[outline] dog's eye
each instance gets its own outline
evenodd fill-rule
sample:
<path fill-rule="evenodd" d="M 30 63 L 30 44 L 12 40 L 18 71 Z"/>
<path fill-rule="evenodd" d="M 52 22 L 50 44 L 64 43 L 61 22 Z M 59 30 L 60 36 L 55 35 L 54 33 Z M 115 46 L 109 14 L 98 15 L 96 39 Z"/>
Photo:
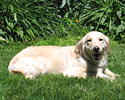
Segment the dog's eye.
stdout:
<path fill-rule="evenodd" d="M 91 42 L 91 39 L 86 40 L 89 42 Z"/>
<path fill-rule="evenodd" d="M 103 41 L 103 39 L 99 39 L 99 41 Z"/>

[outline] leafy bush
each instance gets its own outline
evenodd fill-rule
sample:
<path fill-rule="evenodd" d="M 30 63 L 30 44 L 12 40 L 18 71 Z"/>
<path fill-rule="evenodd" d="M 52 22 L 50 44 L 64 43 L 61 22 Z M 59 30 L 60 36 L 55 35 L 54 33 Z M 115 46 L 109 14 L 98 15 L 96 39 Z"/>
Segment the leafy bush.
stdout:
<path fill-rule="evenodd" d="M 112 38 L 114 39 L 121 40 L 121 42 L 125 42 L 125 3 L 124 5 L 125 1 L 123 0 L 124 1 L 120 0 L 98 0 L 100 1 L 93 0 L 89 0 L 87 3 L 87 4 L 89 8 L 88 10 L 88 8 L 84 9 L 85 11 L 85 12 L 79 19 L 82 24 L 87 26 L 92 30 L 102 31 L 102 32 L 106 34 L 106 33 L 110 33 L 108 35 Z"/>
<path fill-rule="evenodd" d="M 64 0 L 60 1 L 56 0 L 34 0 L 36 1 L 30 0 L 19 0 L 21 1 L 15 0 L 1 0 L 0 3 L 0 15 L 1 13 L 0 20 L 0 40 L 4 41 L 25 40 L 30 40 L 36 37 L 37 36 L 43 36 L 48 39 L 48 36 L 54 36 L 63 37 L 69 35 L 73 35 L 77 34 L 78 35 L 82 33 L 81 29 L 82 30 L 86 31 L 84 33 L 89 32 L 87 31 L 95 30 L 100 31 L 114 39 L 118 40 L 122 42 L 125 42 L 125 1 L 123 0 L 98 0 L 100 1 L 92 0 Z M 74 32 L 70 31 L 74 29 Z"/>
<path fill-rule="evenodd" d="M 48 0 L 34 0 L 36 1 L 30 0 L 19 0 L 21 1 L 15 0 L 1 0 L 0 3 L 0 15 L 1 13 L 0 20 L 0 36 L 1 40 L 7 40 L 12 41 L 16 39 L 19 40 L 19 39 L 23 40 L 22 39 L 26 40 L 27 39 L 31 39 L 35 37 L 40 35 L 44 36 L 46 32 L 44 31 L 50 31 L 49 27 L 48 29 L 48 24 L 55 22 L 55 23 L 57 22 L 53 21 L 54 18 L 56 14 L 57 10 L 56 4 L 55 6 L 54 3 L 50 2 L 45 2 Z"/>
<path fill-rule="evenodd" d="M 79 31 L 79 28 L 86 30 L 86 28 L 82 27 L 74 20 L 72 20 L 67 17 L 68 18 L 62 18 L 64 17 L 59 14 L 62 12 L 60 9 L 61 2 L 60 1 L 52 0 L 51 1 L 45 0 L 34 0 L 36 1 L 30 0 L 24 0 L 20 1 L 16 0 L 7 0 L 3 1 L 4 0 L 0 1 L 0 11 L 1 15 L 0 18 L 1 22 L 0 29 L 0 40 L 4 40 L 3 41 L 7 40 L 8 42 L 16 40 L 30 40 L 35 37 L 38 36 L 44 36 L 46 39 L 49 36 L 63 37 L 71 34 L 72 35 L 75 33 L 76 34 L 80 34 L 82 33 L 80 29 Z M 74 32 L 70 30 L 77 30 L 77 32 L 76 32 L 72 33 Z"/>
<path fill-rule="evenodd" d="M 62 1 L 59 12 L 60 15 L 66 18 L 73 19 L 78 19 L 81 13 L 84 12 L 84 7 L 86 4 L 86 0 L 62 0 Z"/>
<path fill-rule="evenodd" d="M 63 13 L 64 16 L 69 18 L 72 19 L 78 19 L 81 25 L 89 28 L 89 30 L 95 30 L 100 31 L 109 36 L 113 39 L 120 40 L 118 41 L 125 42 L 125 0 L 92 0 L 70 0 L 62 0 L 62 4 L 61 6 L 62 10 L 61 11 L 66 13 Z"/>

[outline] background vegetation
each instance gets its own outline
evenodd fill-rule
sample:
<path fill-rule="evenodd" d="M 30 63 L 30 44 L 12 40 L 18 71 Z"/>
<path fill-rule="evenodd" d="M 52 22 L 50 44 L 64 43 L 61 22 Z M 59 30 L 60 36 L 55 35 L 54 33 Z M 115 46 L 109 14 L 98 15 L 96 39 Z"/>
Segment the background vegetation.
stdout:
<path fill-rule="evenodd" d="M 125 40 L 125 0 L 98 0 L 100 1 L 94 0 L 1 0 L 0 3 L 0 15 L 1 13 L 0 20 L 0 39 L 2 43 L 8 43 L 16 41 L 30 41 L 35 38 L 40 36 L 46 38 L 46 40 L 48 36 L 52 37 L 53 36 L 60 37 L 64 37 L 68 35 L 78 35 L 82 33 L 83 33 L 83 36 L 89 31 L 94 30 L 100 31 L 109 36 L 113 39 L 117 40 L 124 44 Z M 70 31 L 72 30 L 76 30 L 72 33 Z M 88 31 L 84 31 L 84 30 L 88 30 Z"/>

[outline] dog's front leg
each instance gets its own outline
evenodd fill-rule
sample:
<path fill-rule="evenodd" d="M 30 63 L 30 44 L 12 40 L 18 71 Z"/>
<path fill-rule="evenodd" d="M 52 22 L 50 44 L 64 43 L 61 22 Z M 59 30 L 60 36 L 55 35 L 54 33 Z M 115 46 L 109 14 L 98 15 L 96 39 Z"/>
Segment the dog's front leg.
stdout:
<path fill-rule="evenodd" d="M 101 72 L 98 72 L 96 76 L 97 77 L 102 78 L 106 78 L 112 80 L 116 79 L 113 77 L 111 77 Z"/>
<path fill-rule="evenodd" d="M 104 72 L 107 74 L 105 75 L 109 75 L 113 77 L 120 76 L 119 74 L 115 74 L 108 69 L 106 68 Z"/>

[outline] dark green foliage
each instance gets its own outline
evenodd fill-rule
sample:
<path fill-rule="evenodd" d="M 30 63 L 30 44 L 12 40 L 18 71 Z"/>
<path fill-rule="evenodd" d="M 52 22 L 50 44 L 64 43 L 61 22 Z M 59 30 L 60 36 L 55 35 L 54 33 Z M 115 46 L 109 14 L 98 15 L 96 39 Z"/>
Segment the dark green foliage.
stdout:
<path fill-rule="evenodd" d="M 1 23 L 0 28 L 0 36 L 4 41 L 4 39 L 12 41 L 16 39 L 18 40 L 21 39 L 27 40 L 25 39 L 31 39 L 36 36 L 40 36 L 40 35 L 44 36 L 46 32 L 44 31 L 49 31 L 47 30 L 53 31 L 49 29 L 50 27 L 48 29 L 48 24 L 55 22 L 56 25 L 56 19 L 54 19 L 56 15 L 57 11 L 56 5 L 53 4 L 55 3 L 49 2 L 49 3 L 44 0 L 20 0 L 22 1 L 14 0 L 1 0 L 0 3 L 0 15 L 1 13 L 0 20 Z"/>
<path fill-rule="evenodd" d="M 34 0 L 1 0 L 0 3 L 0 15 L 1 13 L 0 20 L 0 41 L 6 41 L 6 43 L 9 43 L 13 41 L 30 41 L 35 38 L 39 36 L 43 37 L 47 39 L 48 36 L 60 37 L 64 37 L 70 35 L 78 35 L 82 33 L 83 32 L 78 30 L 78 29 L 85 30 L 89 30 L 84 32 L 87 32 L 93 30 L 101 31 L 103 33 L 107 35 L 111 38 L 119 41 L 124 44 L 125 40 L 125 0 L 98 0 L 100 1 L 94 0 Z M 70 28 L 74 28 L 74 33 L 72 33 Z M 75 29 L 78 28 L 77 30 Z"/>
<path fill-rule="evenodd" d="M 71 19 L 78 19 L 80 23 L 79 24 L 83 26 L 85 26 L 89 28 L 89 30 L 93 30 L 100 31 L 109 36 L 113 39 L 120 41 L 123 43 L 125 42 L 125 0 L 70 0 L 61 0 L 63 1 L 61 6 L 62 10 L 61 11 L 66 13 L 60 13 L 64 16 Z"/>
<path fill-rule="evenodd" d="M 95 0 L 91 0 L 87 2 L 88 4 L 89 9 L 85 9 L 85 13 L 80 17 L 80 22 L 87 26 L 92 30 L 95 30 L 100 31 L 110 36 L 112 39 L 121 40 L 121 42 L 125 42 L 125 37 L 124 39 L 125 33 L 125 3 L 124 5 L 125 1 L 123 0 L 98 0 L 100 1 Z"/>

